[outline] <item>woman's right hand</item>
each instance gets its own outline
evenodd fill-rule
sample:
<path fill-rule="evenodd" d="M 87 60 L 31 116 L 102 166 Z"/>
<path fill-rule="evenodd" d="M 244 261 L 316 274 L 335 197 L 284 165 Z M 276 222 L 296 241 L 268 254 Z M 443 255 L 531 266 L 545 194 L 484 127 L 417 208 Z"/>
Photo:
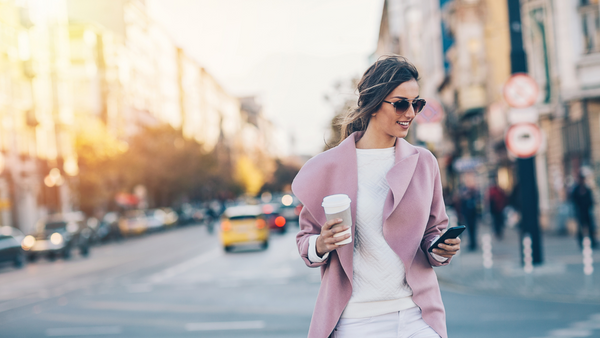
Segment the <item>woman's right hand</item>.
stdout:
<path fill-rule="evenodd" d="M 322 257 L 327 253 L 347 244 L 342 244 L 338 245 L 337 243 L 351 237 L 351 234 L 346 234 L 336 237 L 333 236 L 340 232 L 342 232 L 350 228 L 350 227 L 346 225 L 333 228 L 333 226 L 342 222 L 342 219 L 335 219 L 328 221 L 322 226 L 320 235 L 316 242 L 316 249 L 318 257 Z"/>

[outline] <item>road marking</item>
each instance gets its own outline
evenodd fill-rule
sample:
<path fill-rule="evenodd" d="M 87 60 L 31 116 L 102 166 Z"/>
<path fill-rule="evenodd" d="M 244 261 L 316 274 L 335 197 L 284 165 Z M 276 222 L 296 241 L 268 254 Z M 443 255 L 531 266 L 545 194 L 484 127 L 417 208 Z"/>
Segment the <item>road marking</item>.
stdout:
<path fill-rule="evenodd" d="M 263 321 L 240 321 L 236 322 L 216 322 L 194 323 L 189 323 L 184 326 L 187 331 L 205 331 L 228 330 L 233 330 L 256 329 L 262 329 L 266 327 L 266 323 Z"/>
<path fill-rule="evenodd" d="M 151 284 L 132 284 L 127 287 L 129 293 L 144 293 L 151 292 L 153 288 Z"/>
<path fill-rule="evenodd" d="M 80 336 L 103 335 L 113 335 L 122 333 L 122 328 L 118 326 L 103 326 L 99 327 L 82 327 L 60 328 L 51 328 L 46 330 L 46 336 L 60 337 L 63 336 Z"/>
<path fill-rule="evenodd" d="M 191 271 L 196 267 L 200 265 L 208 262 L 217 258 L 218 257 L 224 255 L 220 247 L 218 247 L 213 250 L 169 268 L 168 268 L 149 277 L 150 283 L 159 283 L 171 278 L 184 272 Z"/>
<path fill-rule="evenodd" d="M 553 330 L 548 332 L 546 336 L 541 338 L 550 338 L 569 337 L 573 338 L 578 337 L 590 337 L 595 333 L 591 332 L 595 330 L 600 330 L 600 314 L 591 314 L 588 321 L 582 321 L 576 322 L 571 324 L 569 328 Z"/>

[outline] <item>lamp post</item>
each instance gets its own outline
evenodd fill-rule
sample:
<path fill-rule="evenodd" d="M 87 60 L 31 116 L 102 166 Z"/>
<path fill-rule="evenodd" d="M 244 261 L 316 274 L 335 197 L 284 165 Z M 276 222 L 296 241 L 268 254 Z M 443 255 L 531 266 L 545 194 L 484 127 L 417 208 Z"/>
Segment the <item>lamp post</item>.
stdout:
<path fill-rule="evenodd" d="M 539 200 L 535 170 L 534 156 L 527 158 L 521 158 L 517 159 L 517 166 L 521 219 L 520 224 L 522 237 L 529 235 L 531 239 L 533 264 L 539 264 L 543 263 L 543 259 L 540 230 L 539 225 Z M 525 51 L 523 47 L 523 37 L 522 30 L 520 0 L 507 0 L 508 4 L 509 23 L 511 47 L 510 59 L 511 61 L 511 73 L 527 73 L 527 60 Z"/>

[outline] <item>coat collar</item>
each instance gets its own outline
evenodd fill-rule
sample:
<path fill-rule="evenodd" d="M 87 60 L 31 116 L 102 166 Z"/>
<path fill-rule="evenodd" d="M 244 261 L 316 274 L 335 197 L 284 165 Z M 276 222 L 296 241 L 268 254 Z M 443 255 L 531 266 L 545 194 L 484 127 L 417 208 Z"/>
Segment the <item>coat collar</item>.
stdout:
<path fill-rule="evenodd" d="M 416 148 L 403 139 L 398 138 L 396 142 L 395 149 L 395 163 L 385 176 L 393 196 L 393 204 L 387 202 L 384 206 L 383 219 L 386 220 L 397 207 L 404 196 L 409 185 L 412 180 L 417 164 L 419 157 L 419 153 Z"/>

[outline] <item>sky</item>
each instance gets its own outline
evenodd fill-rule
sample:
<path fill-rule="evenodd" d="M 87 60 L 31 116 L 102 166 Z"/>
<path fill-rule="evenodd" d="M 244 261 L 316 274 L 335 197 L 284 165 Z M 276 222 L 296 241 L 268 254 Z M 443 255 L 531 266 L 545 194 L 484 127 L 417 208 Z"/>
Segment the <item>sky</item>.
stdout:
<path fill-rule="evenodd" d="M 276 139 L 280 149 L 280 155 L 314 155 L 322 151 L 334 110 L 333 104 L 323 99 L 327 93 L 337 101 L 344 97 L 355 95 L 350 89 L 338 94 L 333 87 L 336 81 L 348 81 L 361 75 L 369 65 L 370 58 L 376 47 L 382 8 L 384 0 L 146 0 L 150 14 L 166 29 L 176 43 L 211 73 L 227 91 L 236 96 L 257 95 L 263 105 L 264 113 L 275 125 L 277 132 Z"/>

